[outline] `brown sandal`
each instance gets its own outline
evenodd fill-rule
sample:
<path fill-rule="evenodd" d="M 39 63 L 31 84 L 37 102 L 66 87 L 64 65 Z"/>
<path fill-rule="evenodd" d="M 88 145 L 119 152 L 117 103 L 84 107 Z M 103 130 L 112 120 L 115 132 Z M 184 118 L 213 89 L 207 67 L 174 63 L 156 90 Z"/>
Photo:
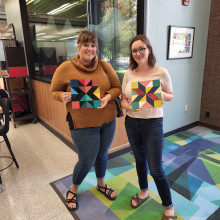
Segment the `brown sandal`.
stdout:
<path fill-rule="evenodd" d="M 143 199 L 139 198 L 138 193 L 136 193 L 136 194 L 133 198 L 132 196 L 131 203 L 130 204 L 132 208 L 136 209 L 137 208 L 141 205 L 149 198 L 149 193 L 148 196 Z M 132 204 L 132 200 L 133 200 L 138 204 L 136 206 Z"/>

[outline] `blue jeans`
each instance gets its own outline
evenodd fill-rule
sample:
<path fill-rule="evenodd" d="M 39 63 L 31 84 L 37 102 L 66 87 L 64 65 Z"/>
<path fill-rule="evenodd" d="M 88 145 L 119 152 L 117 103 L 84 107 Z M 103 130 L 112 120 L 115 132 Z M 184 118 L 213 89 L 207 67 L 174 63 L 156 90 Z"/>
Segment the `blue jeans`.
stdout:
<path fill-rule="evenodd" d="M 96 177 L 100 179 L 104 178 L 106 170 L 108 157 L 108 150 L 110 147 L 114 136 L 116 124 L 116 120 L 114 117 L 114 120 L 108 123 L 102 125 L 98 127 L 85 128 L 81 129 L 70 130 L 72 138 L 76 147 L 79 159 L 74 168 L 73 175 L 73 183 L 75 186 L 80 185 L 92 167 L 95 165 Z"/>
<path fill-rule="evenodd" d="M 135 157 L 136 163 L 136 168 L 140 187 L 141 191 L 147 191 L 148 187 L 147 172 L 149 167 L 150 173 L 154 180 L 156 185 L 164 207 L 168 209 L 172 207 L 172 203 L 169 183 L 166 177 L 162 167 L 162 160 L 163 138 L 163 118 L 142 119 L 138 118 L 132 118 L 126 115 L 125 124 L 126 130 L 129 141 Z"/>

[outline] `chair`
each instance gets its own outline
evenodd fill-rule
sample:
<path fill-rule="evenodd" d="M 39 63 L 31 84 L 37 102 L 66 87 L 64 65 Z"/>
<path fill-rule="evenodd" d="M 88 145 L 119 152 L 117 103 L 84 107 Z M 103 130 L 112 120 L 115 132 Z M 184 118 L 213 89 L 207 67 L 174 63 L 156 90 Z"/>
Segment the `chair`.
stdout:
<path fill-rule="evenodd" d="M 2 136 L 3 137 L 9 151 L 11 155 L 11 157 L 5 156 L 0 156 L 0 158 L 8 158 L 12 159 L 12 161 L 10 165 L 5 168 L 1 170 L 0 171 L 0 172 L 6 169 L 12 165 L 13 163 L 13 161 L 18 169 L 19 167 L 19 166 L 14 155 L 12 150 L 11 147 L 10 143 L 7 137 L 7 133 L 9 130 L 9 118 L 10 120 L 9 111 L 9 99 L 4 98 L 0 98 L 0 107 L 2 110 L 2 116 L 0 122 L 0 136 Z M 1 178 L 1 174 L 0 177 L 0 184 L 2 184 Z M 1 188 L 0 191 L 1 193 Z"/>
<path fill-rule="evenodd" d="M 9 100 L 9 115 L 11 115 L 12 111 L 12 105 L 10 100 L 8 94 L 5 89 L 0 89 L 0 98 L 5 98 Z"/>

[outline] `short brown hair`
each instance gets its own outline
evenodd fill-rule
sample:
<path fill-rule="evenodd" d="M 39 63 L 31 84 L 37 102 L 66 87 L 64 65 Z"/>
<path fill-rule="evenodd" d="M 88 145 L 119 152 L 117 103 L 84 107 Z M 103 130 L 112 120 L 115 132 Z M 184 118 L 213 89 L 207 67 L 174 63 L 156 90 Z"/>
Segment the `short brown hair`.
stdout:
<path fill-rule="evenodd" d="M 131 40 L 130 45 L 130 61 L 129 68 L 132 70 L 136 69 L 138 65 L 136 61 L 134 59 L 132 53 L 132 44 L 136 41 L 141 40 L 145 45 L 146 43 L 146 45 L 149 50 L 148 63 L 150 66 L 154 66 L 156 62 L 156 59 L 154 54 L 153 51 L 152 47 L 148 38 L 144 35 L 137 35 Z"/>
<path fill-rule="evenodd" d="M 84 30 L 80 32 L 77 38 L 77 45 L 80 46 L 82 44 L 90 42 L 94 43 L 98 49 L 98 40 L 96 35 L 92 32 L 87 30 Z"/>

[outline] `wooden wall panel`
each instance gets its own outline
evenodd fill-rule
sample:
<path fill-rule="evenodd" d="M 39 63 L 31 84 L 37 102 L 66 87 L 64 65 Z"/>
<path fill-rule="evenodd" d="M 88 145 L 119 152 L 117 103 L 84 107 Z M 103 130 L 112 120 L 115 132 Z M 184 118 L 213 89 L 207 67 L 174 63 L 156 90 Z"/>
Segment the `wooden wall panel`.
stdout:
<path fill-rule="evenodd" d="M 124 120 L 125 122 L 125 117 L 120 117 L 122 118 L 116 118 L 117 120 L 115 135 L 114 139 L 111 146 L 109 150 L 110 153 L 114 152 L 127 147 L 129 146 L 129 141 L 128 143 L 127 135 L 125 129 Z"/>
<path fill-rule="evenodd" d="M 34 91 L 35 107 L 37 116 L 51 127 L 58 132 L 67 139 L 72 142 L 69 129 L 66 120 L 65 116 L 66 114 L 66 109 L 65 104 L 52 99 L 49 93 L 50 87 L 50 85 L 45 83 L 34 80 L 32 80 L 32 86 Z"/>
<path fill-rule="evenodd" d="M 44 83 L 36 80 L 32 80 L 32 87 L 34 91 L 34 95 L 35 103 L 36 113 L 38 117 L 52 128 L 58 132 L 68 140 L 72 142 L 72 141 L 68 125 L 66 121 L 66 108 L 65 104 L 55 100 L 51 98 L 50 94 L 49 93 L 50 88 L 50 84 Z M 119 150 L 129 146 L 128 139 L 125 131 L 124 122 L 125 117 L 120 117 L 122 118 L 117 118 L 117 122 L 115 136 L 112 144 L 109 151 L 111 153 Z"/>

